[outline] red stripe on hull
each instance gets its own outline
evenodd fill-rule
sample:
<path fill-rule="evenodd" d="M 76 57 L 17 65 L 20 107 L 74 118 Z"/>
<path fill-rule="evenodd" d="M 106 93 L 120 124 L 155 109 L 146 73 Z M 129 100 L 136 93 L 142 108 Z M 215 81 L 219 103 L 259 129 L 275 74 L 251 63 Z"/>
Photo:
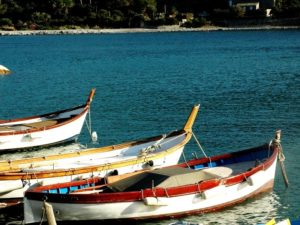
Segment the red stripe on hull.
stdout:
<path fill-rule="evenodd" d="M 234 205 L 239 204 L 245 201 L 250 198 L 252 198 L 260 194 L 273 190 L 274 182 L 274 180 L 271 180 L 263 186 L 252 193 L 248 195 L 243 198 L 239 199 L 219 205 L 212 207 L 203 209 L 177 213 L 164 215 L 163 216 L 147 217 L 141 217 L 129 219 L 130 220 L 141 220 L 158 219 L 162 219 L 177 218 L 185 216 L 189 216 L 191 215 L 207 213 L 211 212 L 218 211 L 226 207 L 229 207 Z"/>

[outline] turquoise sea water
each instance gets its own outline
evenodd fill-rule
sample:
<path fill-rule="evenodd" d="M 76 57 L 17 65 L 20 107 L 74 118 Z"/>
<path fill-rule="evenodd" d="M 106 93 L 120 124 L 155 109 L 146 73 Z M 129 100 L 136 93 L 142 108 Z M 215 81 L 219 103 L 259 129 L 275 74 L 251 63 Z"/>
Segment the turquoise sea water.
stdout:
<path fill-rule="evenodd" d="M 91 88 L 97 88 L 92 107 L 92 124 L 99 137 L 99 146 L 118 143 L 168 132 L 182 127 L 193 105 L 199 103 L 201 107 L 194 130 L 207 154 L 212 155 L 252 147 L 269 141 L 273 138 L 275 130 L 282 129 L 282 143 L 286 158 L 285 164 L 291 186 L 286 190 L 278 167 L 274 191 L 237 206 L 218 212 L 184 218 L 185 221 L 207 224 L 253 224 L 266 221 L 274 217 L 279 220 L 287 217 L 295 219 L 300 217 L 300 168 L 299 164 L 300 126 L 300 30 L 286 30 L 284 31 L 251 31 L 160 33 L 41 36 L 0 36 L 0 63 L 14 71 L 10 76 L 0 77 L 0 119 L 7 119 L 44 113 L 77 105 L 85 102 Z M 0 210 L 0 224 L 20 224 L 23 216 L 15 211 Z M 193 139 L 185 149 L 186 158 L 191 158 L 193 152 L 201 154 Z M 83 144 L 89 144 L 90 140 L 86 127 L 78 140 Z M 168 224 L 177 220 L 167 220 L 142 223 L 143 224 Z"/>

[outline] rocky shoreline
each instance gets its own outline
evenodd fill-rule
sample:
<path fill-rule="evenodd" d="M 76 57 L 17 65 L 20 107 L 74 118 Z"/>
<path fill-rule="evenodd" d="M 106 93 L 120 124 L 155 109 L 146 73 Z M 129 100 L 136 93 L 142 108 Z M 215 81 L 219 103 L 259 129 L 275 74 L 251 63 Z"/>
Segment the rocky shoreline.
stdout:
<path fill-rule="evenodd" d="M 252 30 L 279 30 L 296 29 L 300 29 L 300 26 L 262 26 L 240 27 L 225 27 L 207 26 L 199 28 L 185 28 L 177 26 L 164 26 L 156 28 L 131 28 L 109 29 L 74 29 L 52 30 L 26 30 L 8 31 L 0 30 L 0 36 L 15 36 L 38 35 L 64 35 L 68 34 L 72 35 L 81 34 L 99 34 L 120 33 L 134 33 L 157 32 L 196 32 L 219 31 L 229 31 Z"/>

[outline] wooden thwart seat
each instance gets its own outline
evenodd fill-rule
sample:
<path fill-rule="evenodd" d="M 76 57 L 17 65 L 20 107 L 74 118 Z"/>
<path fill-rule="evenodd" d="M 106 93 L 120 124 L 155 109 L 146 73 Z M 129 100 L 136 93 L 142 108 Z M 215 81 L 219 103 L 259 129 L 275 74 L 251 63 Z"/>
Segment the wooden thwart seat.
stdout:
<path fill-rule="evenodd" d="M 16 131 L 32 129 L 36 128 L 37 129 L 52 126 L 58 123 L 58 121 L 56 120 L 45 120 L 47 121 L 43 121 L 31 123 L 25 124 L 27 123 L 21 124 L 20 124 L 9 126 L 0 126 L 0 132 L 5 132 Z"/>
<path fill-rule="evenodd" d="M 56 123 L 57 125 L 57 121 L 55 120 L 46 120 L 48 121 L 43 121 L 32 123 L 26 124 L 26 126 L 28 126 L 32 128 L 41 128 L 55 125 Z"/>
<path fill-rule="evenodd" d="M 13 129 L 7 126 L 0 126 L 0 132 L 14 131 L 13 130 Z"/>

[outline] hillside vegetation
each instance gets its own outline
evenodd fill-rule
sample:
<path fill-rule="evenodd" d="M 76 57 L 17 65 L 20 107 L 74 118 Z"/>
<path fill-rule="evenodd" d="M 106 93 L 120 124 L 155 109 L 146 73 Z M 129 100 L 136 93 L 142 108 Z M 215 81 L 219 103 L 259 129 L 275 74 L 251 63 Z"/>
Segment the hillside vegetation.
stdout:
<path fill-rule="evenodd" d="M 229 0 L 128 0 L 25 0 L 0 0 L 0 29 L 5 30 L 63 29 L 64 28 L 73 29 L 80 28 L 121 28 L 144 27 L 156 27 L 162 25 L 178 25 L 190 27 L 200 27 L 207 24 L 213 25 L 220 24 L 226 24 L 226 21 L 262 19 L 266 18 L 266 9 L 262 8 L 254 11 L 248 12 L 238 7 L 234 6 L 229 7 Z M 277 0 L 275 5 L 271 10 L 272 19 L 295 18 L 300 18 L 300 0 Z"/>

